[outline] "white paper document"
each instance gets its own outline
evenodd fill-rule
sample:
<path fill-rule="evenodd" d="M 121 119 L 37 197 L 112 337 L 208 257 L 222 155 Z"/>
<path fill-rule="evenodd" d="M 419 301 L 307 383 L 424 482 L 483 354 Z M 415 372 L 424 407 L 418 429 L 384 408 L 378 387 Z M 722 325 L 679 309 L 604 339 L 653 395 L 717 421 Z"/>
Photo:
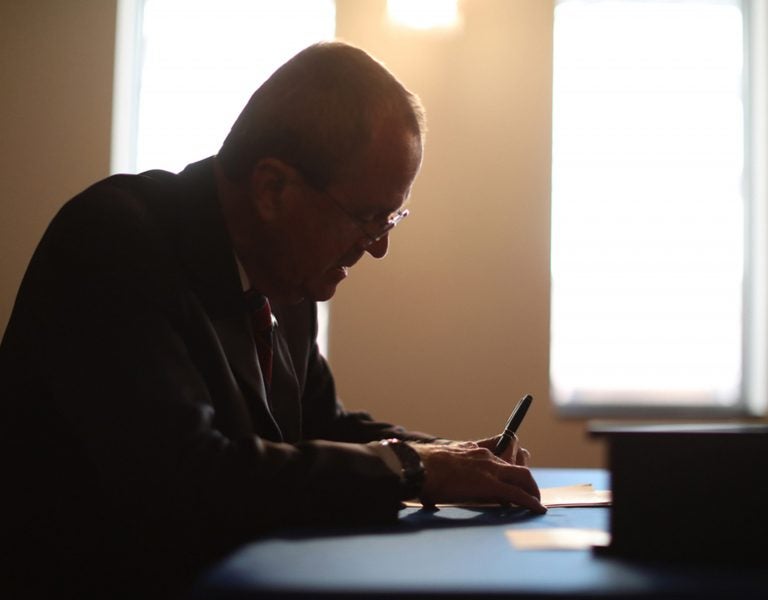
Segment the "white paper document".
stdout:
<path fill-rule="evenodd" d="M 528 529 L 518 528 L 504 531 L 508 540 L 517 550 L 585 550 L 597 546 L 607 546 L 610 541 L 610 534 L 605 531 L 594 529 L 566 528 Z"/>
<path fill-rule="evenodd" d="M 546 488 L 541 488 L 541 501 L 547 508 L 562 507 L 611 506 L 611 492 L 608 490 L 596 490 L 590 482 L 582 484 L 558 487 Z"/>
<path fill-rule="evenodd" d="M 571 507 L 584 507 L 611 506 L 611 492 L 607 490 L 596 490 L 590 482 L 581 484 L 540 489 L 542 504 L 548 508 Z M 438 504 L 437 507 L 452 507 L 475 508 L 500 506 L 496 503 L 461 502 L 463 503 L 456 503 Z M 414 501 L 404 503 L 412 507 L 420 507 L 421 503 Z"/>

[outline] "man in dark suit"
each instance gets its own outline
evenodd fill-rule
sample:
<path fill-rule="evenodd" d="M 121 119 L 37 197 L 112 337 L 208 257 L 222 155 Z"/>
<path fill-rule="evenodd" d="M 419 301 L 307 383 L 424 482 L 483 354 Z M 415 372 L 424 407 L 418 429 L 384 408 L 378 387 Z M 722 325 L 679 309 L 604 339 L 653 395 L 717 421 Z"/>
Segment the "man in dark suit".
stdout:
<path fill-rule="evenodd" d="M 312 45 L 285 64 L 252 96 L 217 156 L 191 165 L 178 175 L 155 170 L 136 176 L 116 175 L 93 185 L 66 204 L 52 222 L 30 262 L 0 349 L 0 410 L 5 504 L 2 538 L 12 558 L 10 578 L 17 588 L 66 596 L 171 595 L 182 591 L 204 566 L 250 538 L 279 527 L 386 523 L 395 520 L 402 499 L 420 497 L 426 503 L 472 499 L 511 502 L 542 512 L 536 484 L 523 466 L 528 454 L 514 445 L 501 459 L 489 451 L 494 441 L 450 442 L 373 420 L 368 414 L 345 411 L 337 399 L 330 371 L 316 344 L 316 301 L 327 300 L 365 252 L 378 259 L 386 255 L 391 229 L 408 214 L 403 207 L 421 163 L 425 120 L 419 102 L 384 67 L 360 50 L 340 43 Z M 253 309 L 266 318 L 267 328 L 254 329 Z"/>

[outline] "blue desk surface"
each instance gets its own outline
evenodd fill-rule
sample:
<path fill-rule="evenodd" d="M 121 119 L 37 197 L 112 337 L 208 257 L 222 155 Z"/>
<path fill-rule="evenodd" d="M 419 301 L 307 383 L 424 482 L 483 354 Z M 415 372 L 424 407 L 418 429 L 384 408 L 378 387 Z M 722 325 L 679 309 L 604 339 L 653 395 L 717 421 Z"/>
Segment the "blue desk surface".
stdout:
<path fill-rule="evenodd" d="M 445 508 L 435 512 L 409 508 L 402 511 L 399 523 L 387 528 L 287 532 L 246 545 L 202 577 L 192 598 L 357 597 L 459 597 L 474 598 L 482 596 L 519 598 L 596 597 L 679 597 L 768 598 L 768 574 L 756 569 L 711 568 L 640 563 L 597 555 L 590 550 L 516 550 L 505 537 L 506 529 L 568 527 L 609 529 L 609 508 L 554 508 L 544 515 L 532 515 L 524 510 L 499 507 L 486 509 Z M 591 482 L 597 489 L 609 489 L 608 473 L 599 469 L 533 469 L 540 488 Z"/>

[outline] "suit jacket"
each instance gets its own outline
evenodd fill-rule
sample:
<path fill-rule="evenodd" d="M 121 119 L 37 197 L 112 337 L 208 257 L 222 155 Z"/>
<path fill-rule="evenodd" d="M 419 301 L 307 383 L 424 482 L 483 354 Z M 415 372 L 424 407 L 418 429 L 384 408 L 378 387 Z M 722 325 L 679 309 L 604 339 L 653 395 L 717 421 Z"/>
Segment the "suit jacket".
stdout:
<path fill-rule="evenodd" d="M 374 524 L 395 520 L 403 491 L 399 480 L 367 446 L 344 444 L 385 438 L 430 439 L 343 409 L 336 396 L 332 375 L 315 342 L 317 320 L 314 302 L 272 307 L 277 318 L 272 393 L 266 397 L 233 252 L 217 200 L 212 158 L 191 165 L 178 175 L 155 170 L 138 176 L 118 175 L 99 182 L 69 201 L 53 220 L 30 262 L 0 349 L 0 405 L 3 469 L 10 505 L 3 515 L 3 539 L 13 540 L 17 574 L 33 563 L 35 572 L 50 572 L 56 589 L 83 590 L 90 584 L 109 587 L 129 572 L 130 579 L 163 587 L 186 583 L 204 565 L 245 540 L 277 527 L 342 523 Z M 88 564 L 87 578 L 73 572 Z"/>

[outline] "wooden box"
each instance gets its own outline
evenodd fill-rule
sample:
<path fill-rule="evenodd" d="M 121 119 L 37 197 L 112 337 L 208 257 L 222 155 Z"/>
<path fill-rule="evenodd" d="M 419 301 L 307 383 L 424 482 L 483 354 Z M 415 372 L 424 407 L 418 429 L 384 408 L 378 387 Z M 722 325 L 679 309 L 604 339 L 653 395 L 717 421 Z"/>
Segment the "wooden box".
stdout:
<path fill-rule="evenodd" d="M 675 425 L 591 426 L 590 433 L 606 440 L 613 498 L 610 524 L 611 542 L 605 553 L 618 556 L 662 561 L 728 564 L 768 564 L 768 425 L 706 424 Z"/>

